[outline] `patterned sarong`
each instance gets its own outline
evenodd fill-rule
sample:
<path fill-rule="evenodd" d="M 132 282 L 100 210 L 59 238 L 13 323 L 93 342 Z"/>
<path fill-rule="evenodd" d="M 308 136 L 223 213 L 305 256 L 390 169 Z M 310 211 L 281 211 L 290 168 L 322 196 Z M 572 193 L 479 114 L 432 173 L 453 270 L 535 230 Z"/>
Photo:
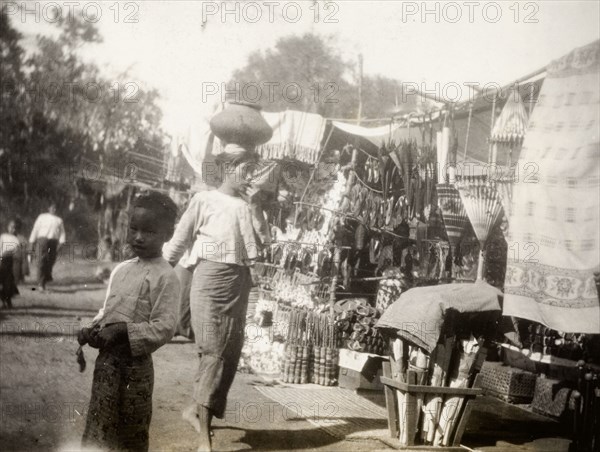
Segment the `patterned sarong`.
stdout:
<path fill-rule="evenodd" d="M 549 65 L 546 78 L 529 124 L 518 166 L 522 173 L 513 187 L 513 208 L 509 219 L 508 258 L 505 285 L 504 314 L 529 319 L 563 332 L 600 333 L 600 305 L 592 273 L 600 268 L 598 228 L 600 207 L 599 196 L 599 161 L 600 147 L 599 126 L 600 88 L 599 65 L 600 40 L 574 51 Z"/>
<path fill-rule="evenodd" d="M 117 450 L 148 451 L 148 434 L 152 413 L 152 397 L 154 378 L 152 359 L 150 355 L 134 358 L 126 351 L 119 353 L 100 351 L 95 365 L 92 391 L 82 443 L 83 448 L 99 448 L 103 450 Z"/>
<path fill-rule="evenodd" d="M 202 260 L 196 267 L 192 281 L 191 296 L 191 308 L 192 324 L 199 355 L 199 365 L 194 388 L 194 399 L 196 404 L 209 408 L 214 416 L 221 419 L 224 415 L 227 396 L 236 372 L 244 341 L 245 320 L 251 283 L 251 277 L 248 267 L 213 262 Z"/>

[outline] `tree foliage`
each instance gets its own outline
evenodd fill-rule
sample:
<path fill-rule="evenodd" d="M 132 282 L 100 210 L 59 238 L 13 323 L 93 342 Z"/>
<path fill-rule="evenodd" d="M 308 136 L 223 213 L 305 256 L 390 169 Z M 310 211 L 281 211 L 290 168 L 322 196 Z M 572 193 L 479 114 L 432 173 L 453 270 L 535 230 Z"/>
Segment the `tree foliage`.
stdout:
<path fill-rule="evenodd" d="M 278 40 L 273 48 L 263 52 L 257 51 L 250 55 L 244 67 L 234 71 L 228 88 L 238 87 L 242 99 L 251 100 L 255 99 L 255 90 L 248 88 L 245 92 L 243 87 L 257 84 L 262 90 L 262 95 L 259 100 L 266 111 L 281 111 L 287 109 L 292 109 L 318 113 L 327 117 L 356 119 L 358 114 L 359 92 L 359 76 L 357 63 L 343 59 L 332 38 L 307 33 L 302 36 L 290 36 Z M 399 81 L 378 75 L 362 77 L 362 118 L 376 118 L 389 117 L 393 111 L 400 109 L 409 110 L 413 104 L 402 104 L 401 85 Z M 269 89 L 269 83 L 280 84 Z"/>
<path fill-rule="evenodd" d="M 84 61 L 81 55 L 82 51 L 103 41 L 93 23 L 72 17 L 58 22 L 60 33 L 58 37 L 37 36 L 35 51 L 27 56 L 20 42 L 22 36 L 11 24 L 3 9 L 0 18 L 0 74 L 1 78 L 0 141 L 0 205 L 3 215 L 19 215 L 29 223 L 45 206 L 48 199 L 56 200 L 63 209 L 75 202 L 82 206 L 93 206 L 95 198 L 104 185 L 98 182 L 113 176 L 112 166 L 121 172 L 117 176 L 123 177 L 122 170 L 127 166 L 136 168 L 133 175 L 140 181 L 155 183 L 162 177 L 162 160 L 165 138 L 160 128 L 161 112 L 157 104 L 158 94 L 155 90 L 146 90 L 134 83 L 128 83 L 126 72 L 115 80 L 106 79 L 95 64 Z M 90 162 L 97 165 L 92 180 L 86 179 L 84 170 Z"/>

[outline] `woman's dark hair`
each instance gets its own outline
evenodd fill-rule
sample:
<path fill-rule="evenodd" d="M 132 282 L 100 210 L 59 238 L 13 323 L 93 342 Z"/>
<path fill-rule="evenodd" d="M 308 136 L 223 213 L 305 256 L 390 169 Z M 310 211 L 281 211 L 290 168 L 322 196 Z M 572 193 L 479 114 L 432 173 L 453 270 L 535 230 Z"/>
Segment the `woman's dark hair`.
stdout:
<path fill-rule="evenodd" d="M 242 163 L 247 162 L 255 162 L 259 160 L 259 156 L 256 152 L 252 151 L 246 151 L 248 152 L 235 153 L 227 152 L 223 152 L 219 154 L 215 157 L 215 164 L 219 166 L 229 165 L 236 166 Z"/>
<path fill-rule="evenodd" d="M 156 212 L 161 221 L 162 224 L 166 226 L 171 230 L 173 229 L 178 215 L 178 209 L 175 203 L 169 196 L 153 190 L 145 190 L 138 193 L 135 197 L 133 203 L 133 207 L 145 208 Z"/>
<path fill-rule="evenodd" d="M 253 151 L 248 151 L 239 153 L 225 152 L 218 154 L 215 158 L 215 163 L 217 167 L 217 171 L 216 180 L 223 182 L 225 173 L 230 171 L 242 163 L 250 162 L 254 163 L 260 160 L 259 154 Z"/>

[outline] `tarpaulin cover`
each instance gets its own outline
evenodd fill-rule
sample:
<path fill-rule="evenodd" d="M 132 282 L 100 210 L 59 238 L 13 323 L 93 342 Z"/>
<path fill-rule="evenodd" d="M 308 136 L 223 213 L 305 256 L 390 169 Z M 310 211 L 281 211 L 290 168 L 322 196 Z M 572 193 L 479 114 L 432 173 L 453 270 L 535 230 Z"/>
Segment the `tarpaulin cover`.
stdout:
<path fill-rule="evenodd" d="M 439 340 L 444 317 L 448 310 L 453 309 L 460 313 L 477 312 L 500 311 L 499 298 L 502 294 L 500 290 L 482 281 L 473 283 L 457 284 L 447 284 L 413 288 L 402 294 L 397 301 L 391 304 L 378 321 L 376 327 L 396 330 L 399 336 L 431 353 Z"/>

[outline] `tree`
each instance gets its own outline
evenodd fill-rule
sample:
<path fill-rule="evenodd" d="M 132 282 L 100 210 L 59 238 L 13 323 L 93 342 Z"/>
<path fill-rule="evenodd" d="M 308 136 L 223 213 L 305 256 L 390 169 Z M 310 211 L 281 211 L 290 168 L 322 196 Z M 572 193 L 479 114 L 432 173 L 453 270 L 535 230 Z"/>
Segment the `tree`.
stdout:
<path fill-rule="evenodd" d="M 280 111 L 288 108 L 314 112 L 325 115 L 330 115 L 340 111 L 339 94 L 351 86 L 346 79 L 349 66 L 338 53 L 329 40 L 308 33 L 302 36 L 293 36 L 278 40 L 274 48 L 263 52 L 258 51 L 251 54 L 245 67 L 234 72 L 230 86 L 234 88 L 236 81 L 242 88 L 256 82 L 262 90 L 262 103 L 266 111 Z M 273 99 L 269 99 L 269 83 L 279 83 L 272 88 Z M 242 97 L 249 97 L 254 97 L 254 91 L 248 90 L 247 96 L 242 89 Z"/>
<path fill-rule="evenodd" d="M 99 190 L 103 190 L 104 185 L 81 179 L 82 163 L 90 161 L 99 165 L 101 178 L 114 174 L 109 168 L 124 169 L 128 163 L 137 170 L 131 173 L 155 185 L 164 176 L 162 164 L 165 137 L 160 127 L 161 111 L 157 104 L 158 93 L 125 81 L 127 76 L 126 71 L 114 81 L 105 80 L 97 66 L 82 59 L 81 53 L 87 46 L 100 43 L 102 39 L 93 23 L 72 17 L 58 22 L 61 32 L 59 37 L 37 36 L 37 49 L 28 59 L 19 43 L 21 36 L 11 25 L 3 8 L 0 17 L 0 72 L 2 84 L 0 142 L 0 202 L 3 212 L 18 212 L 29 223 L 45 205 L 47 199 L 52 198 L 64 207 L 76 198 L 82 198 L 85 206 L 94 206 Z M 94 224 L 94 216 L 80 214 L 76 221 Z M 96 226 L 82 228 L 87 231 L 96 230 Z M 84 240 L 94 240 L 88 234 Z"/>
<path fill-rule="evenodd" d="M 0 111 L 0 176 L 0 187 L 4 193 L 15 183 L 15 172 L 14 163 L 9 150 L 20 147 L 27 131 L 27 126 L 23 119 L 22 108 L 25 91 L 25 75 L 22 68 L 22 63 L 24 51 L 18 41 L 23 37 L 11 25 L 7 15 L 2 8 L 0 14 Z"/>
<path fill-rule="evenodd" d="M 229 88 L 235 88 L 237 82 L 241 97 L 250 100 L 257 97 L 250 84 L 256 84 L 263 90 L 260 102 L 266 111 L 277 111 L 292 109 L 318 113 L 326 117 L 356 119 L 358 112 L 358 75 L 355 63 L 344 60 L 335 46 L 332 38 L 307 33 L 302 36 L 291 36 L 279 39 L 273 48 L 263 52 L 258 51 L 251 54 L 245 66 L 235 71 L 229 84 Z M 363 105 L 362 116 L 374 118 L 389 117 L 397 108 L 410 109 L 414 102 L 402 106 L 401 86 L 399 81 L 380 76 L 364 76 L 363 81 Z M 269 83 L 280 83 L 272 89 L 273 99 L 269 98 Z"/>

